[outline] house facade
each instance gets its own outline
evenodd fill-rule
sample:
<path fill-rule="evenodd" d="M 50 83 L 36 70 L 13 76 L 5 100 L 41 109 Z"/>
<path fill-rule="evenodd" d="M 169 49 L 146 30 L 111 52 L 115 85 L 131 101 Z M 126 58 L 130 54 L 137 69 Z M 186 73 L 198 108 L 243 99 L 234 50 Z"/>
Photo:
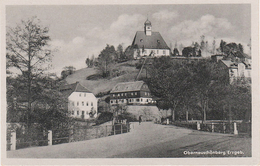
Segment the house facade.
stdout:
<path fill-rule="evenodd" d="M 133 82 L 129 82 L 119 83 L 115 86 L 113 88 L 110 93 L 110 105 L 114 105 L 121 104 L 131 105 L 135 104 L 142 105 L 151 103 L 155 103 L 154 102 L 152 99 L 151 93 L 147 85 L 147 84 L 142 81 L 137 81 Z"/>
<path fill-rule="evenodd" d="M 69 114 L 70 112 L 70 116 L 77 118 L 87 119 L 92 118 L 96 118 L 97 116 L 97 101 L 98 101 L 94 94 L 87 89 L 87 88 L 83 86 L 78 82 L 75 82 L 77 83 L 62 86 L 60 89 L 61 93 L 63 93 L 68 99 L 68 103 L 67 103 Z"/>
<path fill-rule="evenodd" d="M 241 77 L 247 78 L 251 78 L 251 64 L 244 61 L 233 61 L 229 59 L 230 60 L 225 60 L 221 59 L 223 60 L 219 60 L 219 64 L 226 70 L 229 76 L 230 82 L 231 83 L 237 78 L 243 78 Z"/>
<path fill-rule="evenodd" d="M 159 56 L 169 56 L 170 54 L 170 48 L 169 48 L 159 32 L 153 32 L 152 29 L 152 25 L 148 18 L 144 24 L 144 31 L 137 31 L 135 35 L 134 39 L 132 43 L 132 47 L 134 48 L 134 58 L 137 59 L 138 59 L 144 56 L 152 56 L 150 57 Z"/>

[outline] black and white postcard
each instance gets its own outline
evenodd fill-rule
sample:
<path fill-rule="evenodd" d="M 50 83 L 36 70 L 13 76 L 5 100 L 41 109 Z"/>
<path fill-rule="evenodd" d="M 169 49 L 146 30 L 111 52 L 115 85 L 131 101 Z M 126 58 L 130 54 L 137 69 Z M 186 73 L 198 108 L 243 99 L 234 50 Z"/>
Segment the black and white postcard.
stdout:
<path fill-rule="evenodd" d="M 259 165 L 259 159 L 259 70 L 259 5 L 257 0 L 246 0 L 178 1 L 160 0 L 146 1 L 96 1 L 78 0 L 74 1 L 48 0 L 32 0 L 12 1 L 2 0 L 1 5 L 1 137 L 2 165 L 43 165 L 96 165 L 134 165 L 215 165 Z"/>

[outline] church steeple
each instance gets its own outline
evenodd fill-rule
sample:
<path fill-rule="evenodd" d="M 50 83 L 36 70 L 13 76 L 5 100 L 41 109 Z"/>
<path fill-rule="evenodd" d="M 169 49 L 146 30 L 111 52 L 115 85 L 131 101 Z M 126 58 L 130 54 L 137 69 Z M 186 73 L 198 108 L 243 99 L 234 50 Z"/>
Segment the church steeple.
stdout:
<path fill-rule="evenodd" d="M 152 32 L 152 27 L 151 22 L 147 19 L 144 24 L 144 31 L 147 36 L 151 36 Z"/>

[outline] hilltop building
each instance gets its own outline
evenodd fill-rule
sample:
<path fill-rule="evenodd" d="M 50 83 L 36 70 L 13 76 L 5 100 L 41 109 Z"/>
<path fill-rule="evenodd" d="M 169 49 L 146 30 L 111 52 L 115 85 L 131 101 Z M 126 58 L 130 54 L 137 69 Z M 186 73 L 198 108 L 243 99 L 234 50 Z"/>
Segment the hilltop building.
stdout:
<path fill-rule="evenodd" d="M 152 26 L 151 22 L 147 19 L 144 24 L 144 31 L 137 31 L 132 43 L 132 47 L 134 48 L 134 58 L 137 59 L 143 56 L 152 56 L 150 57 L 159 56 L 169 56 L 170 54 L 170 48 L 169 48 L 159 32 L 153 32 L 152 30 Z"/>
<path fill-rule="evenodd" d="M 246 78 L 251 78 L 251 64 L 244 61 L 243 62 L 228 60 L 222 60 L 224 59 L 220 60 L 219 61 L 220 66 L 224 68 L 228 74 L 230 79 L 229 81 L 231 84 L 234 80 L 234 79 L 243 77 Z"/>
<path fill-rule="evenodd" d="M 79 82 L 75 82 L 77 83 L 62 86 L 60 89 L 60 92 L 68 98 L 68 110 L 70 113 L 70 114 L 72 117 L 85 119 L 93 118 L 97 117 L 97 99 L 93 93 L 89 91 L 86 87 L 82 86 Z"/>
<path fill-rule="evenodd" d="M 113 88 L 110 93 L 110 105 L 125 104 L 129 105 L 136 104 L 147 104 L 155 102 L 152 100 L 151 93 L 147 85 L 147 84 L 142 81 L 136 81 L 134 82 L 127 82 L 119 83 L 115 86 Z"/>

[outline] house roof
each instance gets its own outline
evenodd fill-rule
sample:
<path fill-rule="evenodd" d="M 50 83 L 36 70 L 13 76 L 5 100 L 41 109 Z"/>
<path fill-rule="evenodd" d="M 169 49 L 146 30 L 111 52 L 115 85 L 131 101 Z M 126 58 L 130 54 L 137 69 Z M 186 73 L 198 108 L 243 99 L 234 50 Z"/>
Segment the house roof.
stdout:
<path fill-rule="evenodd" d="M 152 34 L 150 36 L 146 35 L 144 31 L 137 31 L 133 41 L 132 43 L 132 47 L 133 46 L 137 45 L 139 48 L 152 49 L 169 49 L 169 48 L 159 32 L 152 32 Z"/>
<path fill-rule="evenodd" d="M 124 92 L 135 91 L 140 91 L 142 87 L 143 84 L 146 84 L 142 81 L 137 81 L 133 82 L 125 82 L 116 84 L 113 88 L 110 93 Z"/>
<path fill-rule="evenodd" d="M 69 96 L 74 92 L 82 92 L 93 93 L 87 89 L 87 88 L 83 86 L 78 82 L 75 83 L 61 86 L 60 88 L 60 92 L 64 94 L 64 95 L 68 97 Z"/>
<path fill-rule="evenodd" d="M 238 68 L 238 62 L 233 62 L 230 60 L 220 60 L 221 62 L 225 64 L 228 68 Z M 242 63 L 245 65 L 246 69 L 251 69 L 251 64 L 249 63 L 243 62 L 239 62 Z"/>

